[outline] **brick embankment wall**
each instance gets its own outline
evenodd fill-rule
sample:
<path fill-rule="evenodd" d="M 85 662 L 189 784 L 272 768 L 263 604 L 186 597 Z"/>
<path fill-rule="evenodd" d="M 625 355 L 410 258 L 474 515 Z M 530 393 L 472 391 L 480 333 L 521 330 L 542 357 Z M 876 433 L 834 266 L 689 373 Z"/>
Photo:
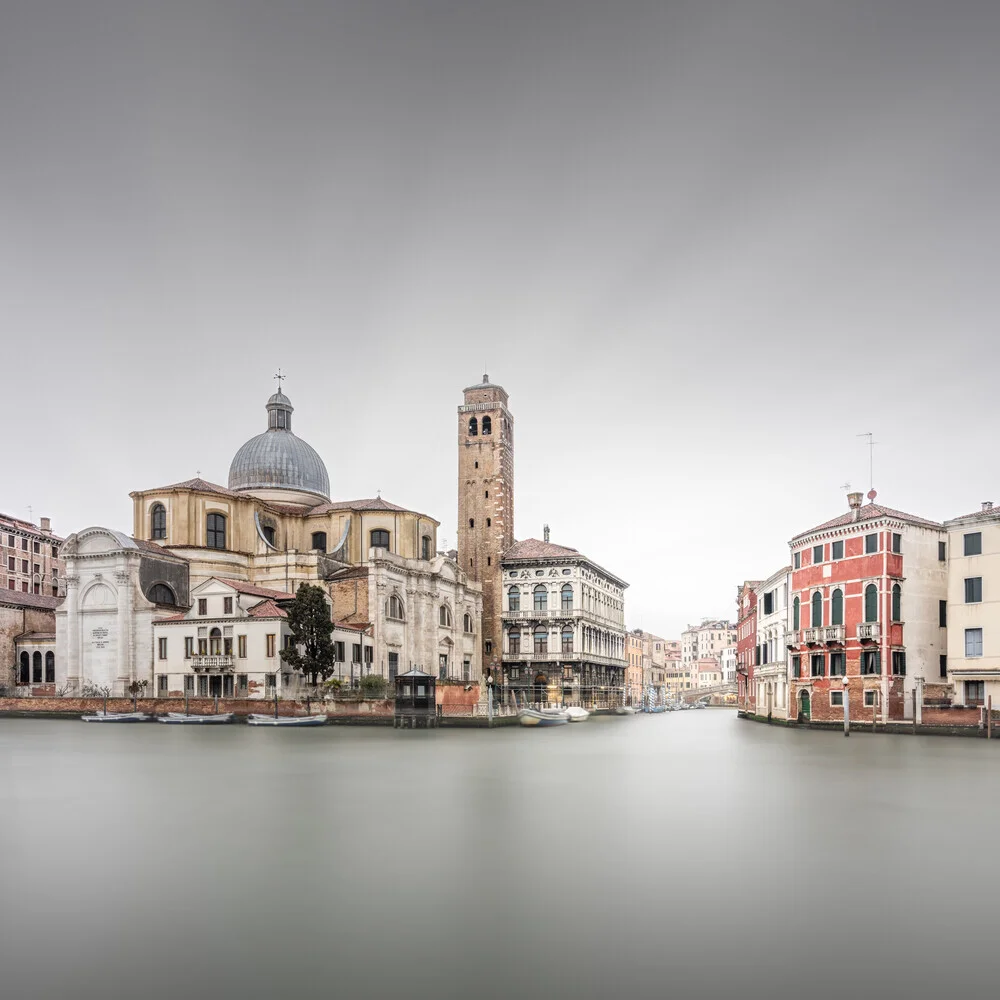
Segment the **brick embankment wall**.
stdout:
<path fill-rule="evenodd" d="M 886 724 L 879 722 L 874 728 L 874 732 L 906 735 L 939 735 L 981 738 L 988 736 L 985 727 L 980 725 L 981 714 L 979 709 L 962 708 L 923 710 L 923 720 L 921 726 L 914 726 L 912 722 L 890 722 Z M 769 719 L 741 710 L 737 717 L 761 723 L 808 730 L 843 731 L 843 719 L 837 722 L 817 720 L 801 723 L 795 720 Z M 873 732 L 873 727 L 870 716 L 866 719 L 850 721 L 850 732 L 861 734 Z M 1000 713 L 993 712 L 993 737 L 1000 740 Z"/>

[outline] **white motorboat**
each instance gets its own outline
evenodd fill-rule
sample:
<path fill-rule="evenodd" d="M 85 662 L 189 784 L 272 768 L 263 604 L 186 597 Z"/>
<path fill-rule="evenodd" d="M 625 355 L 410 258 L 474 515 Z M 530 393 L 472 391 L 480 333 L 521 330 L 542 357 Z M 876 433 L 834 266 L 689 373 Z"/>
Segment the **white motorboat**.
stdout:
<path fill-rule="evenodd" d="M 632 715 L 636 714 L 636 709 L 631 706 L 621 705 L 623 706 L 618 706 L 615 710 L 615 714 L 622 715 Z"/>
<path fill-rule="evenodd" d="M 590 716 L 590 712 L 582 707 L 576 706 L 570 706 L 564 709 L 568 717 L 569 721 L 574 723 L 586 721 Z"/>
<path fill-rule="evenodd" d="M 247 720 L 247 724 L 257 726 L 275 726 L 294 727 L 317 726 L 325 725 L 327 721 L 327 715 L 301 716 L 280 716 L 257 714 L 251 714 Z"/>
<path fill-rule="evenodd" d="M 157 716 L 157 721 L 166 724 L 211 724 L 228 723 L 232 720 L 233 714 L 228 713 L 205 715 L 194 715 L 182 713 L 168 712 L 165 716 Z"/>
<path fill-rule="evenodd" d="M 125 713 L 111 713 L 101 712 L 90 715 L 85 715 L 81 716 L 82 721 L 89 722 L 117 722 L 121 723 L 146 721 L 150 718 L 147 714 L 139 712 Z"/>
<path fill-rule="evenodd" d="M 523 726 L 550 726 L 567 724 L 570 720 L 566 711 L 559 709 L 553 709 L 537 710 L 525 707 L 520 709 L 518 713 L 519 724 Z"/>

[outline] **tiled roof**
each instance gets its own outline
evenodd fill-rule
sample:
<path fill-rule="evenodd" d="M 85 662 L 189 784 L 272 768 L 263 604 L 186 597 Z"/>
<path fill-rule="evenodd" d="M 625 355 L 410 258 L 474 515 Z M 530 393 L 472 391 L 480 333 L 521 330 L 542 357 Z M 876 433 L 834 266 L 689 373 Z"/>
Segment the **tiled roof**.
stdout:
<path fill-rule="evenodd" d="M 533 538 L 529 538 L 515 543 L 503 553 L 502 560 L 545 558 L 550 557 L 557 558 L 582 555 L 578 550 Z"/>
<path fill-rule="evenodd" d="M 18 608 L 29 608 L 39 610 L 53 610 L 62 602 L 63 598 L 44 595 L 38 595 L 4 589 L 0 589 L 0 605 Z"/>
<path fill-rule="evenodd" d="M 948 519 L 949 522 L 958 521 L 982 519 L 995 519 L 1000 517 L 1000 507 L 991 507 L 985 510 L 981 509 L 967 514 L 961 515 Z"/>
<path fill-rule="evenodd" d="M 217 575 L 214 579 L 231 587 L 241 593 L 249 595 L 280 600 L 293 600 L 296 595 L 285 592 L 261 587 L 242 581 L 233 579 L 218 577 Z"/>
<path fill-rule="evenodd" d="M 211 483 L 200 478 L 194 478 L 189 480 L 161 487 L 136 492 L 146 493 L 185 489 L 201 492 L 207 492 L 236 497 L 244 495 L 217 484 Z"/>
<path fill-rule="evenodd" d="M 323 503 L 311 509 L 309 514 L 321 514 L 339 510 L 366 511 L 383 511 L 408 512 L 408 508 L 402 507 L 388 502 L 379 497 L 347 501 L 342 501 Z"/>
<path fill-rule="evenodd" d="M 371 622 L 349 623 L 345 621 L 334 621 L 335 628 L 339 628 L 351 631 L 362 632 L 366 631 L 371 626 Z"/>
<path fill-rule="evenodd" d="M 32 522 L 29 522 L 11 515 L 0 513 L 0 527 L 9 528 L 38 536 L 41 539 L 62 542 L 64 539 L 49 532 L 43 533 L 40 527 Z"/>
<path fill-rule="evenodd" d="M 843 526 L 886 518 L 900 520 L 917 525 L 939 529 L 943 527 L 941 523 L 922 518 L 874 503 L 867 503 L 856 510 L 850 510 L 831 520 L 793 537 L 792 541 L 817 532 Z"/>
<path fill-rule="evenodd" d="M 154 619 L 154 623 L 171 622 L 182 621 L 186 620 L 187 616 L 185 613 L 181 613 L 165 617 Z"/>
<path fill-rule="evenodd" d="M 260 618 L 287 618 L 287 613 L 278 607 L 273 600 L 268 599 L 260 602 L 249 609 L 248 613 L 251 617 Z"/>

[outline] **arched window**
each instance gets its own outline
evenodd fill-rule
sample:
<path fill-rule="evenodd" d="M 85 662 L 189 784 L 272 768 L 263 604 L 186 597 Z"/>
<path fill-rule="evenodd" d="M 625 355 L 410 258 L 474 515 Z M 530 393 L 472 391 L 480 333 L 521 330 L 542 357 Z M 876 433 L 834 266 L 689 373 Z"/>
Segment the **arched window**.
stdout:
<path fill-rule="evenodd" d="M 218 627 L 214 627 L 210 630 L 209 637 L 209 654 L 213 656 L 217 656 L 221 654 L 221 644 L 222 636 L 221 631 Z"/>
<path fill-rule="evenodd" d="M 478 425 L 477 418 L 474 416 L 470 418 L 468 426 L 468 434 L 471 436 L 476 436 L 478 433 Z"/>
<path fill-rule="evenodd" d="M 158 539 L 163 539 L 167 538 L 166 509 L 162 503 L 153 504 L 150 515 L 151 519 L 151 533 L 150 537 L 155 540 Z"/>
<path fill-rule="evenodd" d="M 27 651 L 22 651 L 20 657 L 19 684 L 26 685 L 30 683 L 30 657 Z"/>
<path fill-rule="evenodd" d="M 562 630 L 561 639 L 561 651 L 564 653 L 573 653 L 574 639 L 573 629 L 566 627 Z"/>
<path fill-rule="evenodd" d="M 421 558 L 428 561 L 433 558 L 433 553 L 432 540 L 430 536 L 424 535 L 421 540 Z"/>
<path fill-rule="evenodd" d="M 32 660 L 32 683 L 42 683 L 42 679 L 43 675 L 42 670 L 42 654 L 37 650 L 33 653 Z"/>
<path fill-rule="evenodd" d="M 572 585 L 566 583 L 561 590 L 561 609 L 564 611 L 568 611 L 573 609 L 573 602 L 574 598 Z"/>
<path fill-rule="evenodd" d="M 491 418 L 488 416 L 484 416 L 482 419 L 482 434 L 487 435 L 491 434 Z"/>
<path fill-rule="evenodd" d="M 534 588 L 533 594 L 535 611 L 547 611 L 548 590 L 544 585 L 540 584 Z"/>
<path fill-rule="evenodd" d="M 508 650 L 509 654 L 520 655 L 520 644 L 521 636 L 520 629 L 511 629 L 508 633 Z"/>
<path fill-rule="evenodd" d="M 441 605 L 439 608 L 439 626 L 451 627 L 452 623 L 452 617 L 450 609 L 447 605 Z"/>
<path fill-rule="evenodd" d="M 798 631 L 800 628 L 800 599 L 796 596 L 793 601 L 793 630 Z"/>
<path fill-rule="evenodd" d="M 894 584 L 892 589 L 891 600 L 891 615 L 892 621 L 897 622 L 901 620 L 901 588 L 899 584 Z"/>
<path fill-rule="evenodd" d="M 387 530 L 379 529 L 370 531 L 370 547 L 377 548 L 389 549 L 390 543 L 390 535 Z"/>
<path fill-rule="evenodd" d="M 45 683 L 55 683 L 55 659 L 54 652 L 48 651 L 45 655 Z"/>
<path fill-rule="evenodd" d="M 473 633 L 473 622 L 472 617 L 469 613 L 465 613 L 463 619 L 463 629 L 466 634 L 470 634 Z"/>
<path fill-rule="evenodd" d="M 176 597 L 173 591 L 168 585 L 161 583 L 157 583 L 152 586 L 149 591 L 147 597 L 152 603 L 172 606 L 176 605 Z"/>
<path fill-rule="evenodd" d="M 404 616 L 404 611 L 402 602 L 398 595 L 393 594 L 389 598 L 387 602 L 386 614 L 387 618 L 398 620 L 403 620 Z"/>
<path fill-rule="evenodd" d="M 831 625 L 844 625 L 843 612 L 843 592 L 839 589 L 835 589 L 831 596 Z"/>
<path fill-rule="evenodd" d="M 311 549 L 326 553 L 327 548 L 327 536 L 325 532 L 313 532 L 311 536 Z"/>
<path fill-rule="evenodd" d="M 512 612 L 516 612 L 520 611 L 520 589 L 516 586 L 511 586 L 508 590 L 508 610 Z"/>
<path fill-rule="evenodd" d="M 874 622 L 878 621 L 878 591 L 875 584 L 869 584 L 865 589 L 865 622 Z"/>
<path fill-rule="evenodd" d="M 813 594 L 811 602 L 811 618 L 810 625 L 814 628 L 822 627 L 822 594 L 818 591 Z"/>
<path fill-rule="evenodd" d="M 217 513 L 209 513 L 207 516 L 207 522 L 206 543 L 207 547 L 217 549 L 226 549 L 226 519 L 224 515 Z"/>
<path fill-rule="evenodd" d="M 538 626 L 534 631 L 533 640 L 534 638 L 534 652 L 536 655 L 541 654 L 547 654 L 548 634 L 548 629 L 543 626 Z"/>

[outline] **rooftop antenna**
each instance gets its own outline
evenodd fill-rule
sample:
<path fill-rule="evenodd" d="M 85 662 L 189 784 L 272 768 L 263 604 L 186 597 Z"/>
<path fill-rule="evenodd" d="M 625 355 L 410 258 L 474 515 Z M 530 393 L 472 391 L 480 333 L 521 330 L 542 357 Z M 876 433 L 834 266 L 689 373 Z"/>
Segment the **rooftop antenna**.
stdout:
<path fill-rule="evenodd" d="M 876 442 L 873 441 L 873 432 L 865 432 L 855 436 L 868 438 L 869 456 L 870 489 L 867 495 L 869 501 L 874 501 L 877 494 L 874 488 L 873 479 L 873 461 L 874 449 Z"/>
<path fill-rule="evenodd" d="M 846 482 L 839 488 L 842 490 L 846 491 L 850 491 L 851 487 L 851 483 L 850 482 Z"/>
<path fill-rule="evenodd" d="M 30 504 L 26 506 L 29 516 L 29 522 L 33 523 L 33 508 Z"/>

